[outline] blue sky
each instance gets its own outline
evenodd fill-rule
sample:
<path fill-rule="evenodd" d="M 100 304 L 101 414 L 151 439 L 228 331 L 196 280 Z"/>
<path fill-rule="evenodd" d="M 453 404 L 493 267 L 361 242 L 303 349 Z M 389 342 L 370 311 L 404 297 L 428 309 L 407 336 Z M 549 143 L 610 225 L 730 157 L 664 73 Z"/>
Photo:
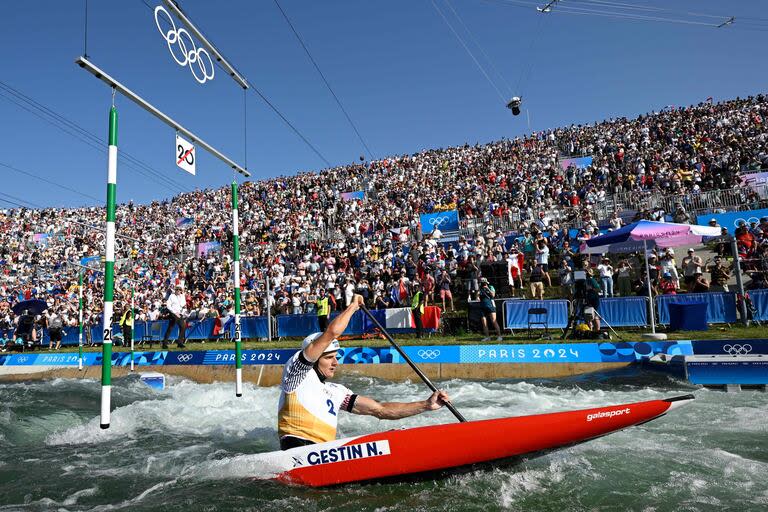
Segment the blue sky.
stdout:
<path fill-rule="evenodd" d="M 435 10 L 430 0 L 395 0 L 376 2 L 281 0 L 282 5 L 376 157 L 523 135 L 530 131 L 643 113 L 664 107 L 766 92 L 768 69 L 764 64 L 765 32 L 742 28 L 768 27 L 754 20 L 763 13 L 757 4 L 741 0 L 724 3 L 713 1 L 623 2 L 651 8 L 664 6 L 675 11 L 674 19 L 714 21 L 681 13 L 690 12 L 737 16 L 736 26 L 721 29 L 677 23 L 644 22 L 594 16 L 536 14 L 535 8 L 496 0 L 450 0 L 489 57 L 491 66 L 455 17 L 451 19 L 506 97 L 511 92 L 504 82 L 522 96 L 532 124 L 529 130 L 526 114 L 514 118 Z M 244 163 L 243 91 L 219 69 L 214 81 L 199 86 L 187 69 L 175 65 L 155 24 L 152 9 L 159 0 L 88 1 L 88 54 L 93 62 L 239 163 Z M 272 1 L 211 2 L 184 0 L 182 7 L 235 66 L 270 99 L 334 166 L 355 161 L 365 151 Z M 0 40 L 4 49 L 1 81 L 106 141 L 110 90 L 73 63 L 84 51 L 84 1 L 45 1 L 37 2 L 4 2 L 0 10 Z M 0 90 L 0 206 L 10 206 L 16 197 L 35 205 L 54 206 L 103 205 L 105 195 L 106 151 L 86 144 L 8 100 L 9 92 Z M 118 201 L 146 202 L 164 199 L 184 190 L 223 186 L 231 181 L 233 172 L 215 158 L 199 152 L 197 177 L 191 177 L 175 167 L 173 160 L 174 131 L 118 95 L 119 149 L 153 168 L 142 174 L 122 159 L 118 168 Z M 247 164 L 255 179 L 321 169 L 326 165 L 254 93 L 247 93 Z M 49 181 L 40 181 L 9 169 L 9 165 Z M 444 0 L 437 1 L 447 16 L 453 16 Z M 147 177 L 156 171 L 171 180 Z M 48 182 L 63 184 L 73 190 L 64 190 Z M 587 0 L 568 0 L 571 6 Z"/>

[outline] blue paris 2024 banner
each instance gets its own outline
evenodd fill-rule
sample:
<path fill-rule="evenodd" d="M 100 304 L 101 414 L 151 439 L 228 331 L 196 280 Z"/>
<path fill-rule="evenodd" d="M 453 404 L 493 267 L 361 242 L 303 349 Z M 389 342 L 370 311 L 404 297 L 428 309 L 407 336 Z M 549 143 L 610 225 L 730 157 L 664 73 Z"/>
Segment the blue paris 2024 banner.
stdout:
<path fill-rule="evenodd" d="M 619 342 L 544 344 L 440 346 L 407 346 L 402 348 L 415 363 L 579 363 L 630 362 L 648 358 L 659 353 L 674 355 L 690 355 L 694 353 L 691 341 L 668 341 L 664 342 Z M 235 361 L 235 352 L 231 350 L 202 350 L 198 351 L 167 351 L 135 352 L 134 361 L 137 366 L 203 365 L 233 365 Z M 393 347 L 344 347 L 337 353 L 342 364 L 365 364 L 402 363 L 406 362 Z M 24 353 L 24 354 L 0 354 L 0 366 L 78 366 L 78 353 Z M 242 363 L 248 365 L 283 365 L 298 349 L 276 349 L 272 350 L 247 350 L 242 352 Z M 112 354 L 112 366 L 129 366 L 131 358 L 130 352 L 117 352 Z M 84 354 L 83 365 L 88 366 L 97 366 L 102 364 L 101 352 L 89 352 Z M 749 347 L 750 351 L 762 348 L 759 344 L 753 342 Z M 732 346 L 732 341 L 724 350 Z"/>
<path fill-rule="evenodd" d="M 442 233 L 449 232 L 458 231 L 459 225 L 458 211 L 456 210 L 447 211 L 428 214 L 422 214 L 420 217 L 421 228 L 423 234 L 428 234 L 433 232 L 435 228 L 439 229 Z"/>

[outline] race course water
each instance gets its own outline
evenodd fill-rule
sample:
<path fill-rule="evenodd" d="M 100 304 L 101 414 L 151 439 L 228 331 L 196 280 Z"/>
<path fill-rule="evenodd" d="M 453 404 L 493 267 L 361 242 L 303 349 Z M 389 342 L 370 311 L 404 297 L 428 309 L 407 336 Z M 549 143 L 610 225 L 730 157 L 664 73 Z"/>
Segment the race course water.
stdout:
<path fill-rule="evenodd" d="M 733 394 L 696 388 L 662 377 L 613 376 L 553 381 L 442 382 L 459 410 L 470 420 L 558 411 L 661 398 L 694 392 L 696 401 L 650 423 L 506 467 L 414 483 L 351 485 L 327 489 L 289 487 L 253 478 L 260 470 L 247 455 L 276 449 L 276 388 L 245 387 L 243 398 L 234 398 L 234 384 L 202 384 L 172 379 L 166 391 L 152 391 L 134 377 L 114 380 L 112 425 L 108 431 L 99 429 L 99 383 L 91 380 L 63 380 L 0 384 L 0 510 L 51 510 L 272 511 L 359 511 L 470 510 L 573 511 L 588 510 L 677 511 L 768 511 L 768 393 L 749 391 Z M 394 422 L 349 415 L 340 417 L 340 437 L 394 428 L 456 421 L 444 410 Z M 424 399 L 425 387 L 418 383 L 393 383 L 366 378 L 349 378 L 342 381 L 354 390 L 388 402 Z"/>

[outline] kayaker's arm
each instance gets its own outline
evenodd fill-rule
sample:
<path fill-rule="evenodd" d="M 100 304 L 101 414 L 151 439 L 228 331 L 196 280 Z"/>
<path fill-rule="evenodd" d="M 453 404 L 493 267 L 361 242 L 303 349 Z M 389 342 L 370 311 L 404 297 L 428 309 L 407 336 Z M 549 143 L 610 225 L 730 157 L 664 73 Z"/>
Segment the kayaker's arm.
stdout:
<path fill-rule="evenodd" d="M 332 341 L 342 335 L 349 323 L 354 313 L 359 309 L 360 305 L 364 303 L 364 298 L 360 295 L 354 295 L 353 300 L 347 308 L 330 322 L 324 333 L 304 349 L 304 356 L 308 361 L 313 362 L 317 361 Z"/>
<path fill-rule="evenodd" d="M 427 411 L 440 409 L 451 399 L 445 391 L 436 391 L 427 400 L 407 403 L 393 402 L 382 403 L 368 397 L 362 396 L 357 396 L 352 412 L 356 414 L 366 415 L 370 415 L 380 419 L 387 419 L 392 420 L 404 418 L 416 415 Z"/>

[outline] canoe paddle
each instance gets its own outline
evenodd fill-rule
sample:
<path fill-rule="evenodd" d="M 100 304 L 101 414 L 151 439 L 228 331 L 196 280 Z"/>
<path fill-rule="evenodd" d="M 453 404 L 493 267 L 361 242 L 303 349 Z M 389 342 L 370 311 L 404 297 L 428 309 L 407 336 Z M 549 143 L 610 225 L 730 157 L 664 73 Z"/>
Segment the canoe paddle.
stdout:
<path fill-rule="evenodd" d="M 416 365 L 395 341 L 387 331 L 367 308 L 365 305 L 361 305 L 360 307 L 382 333 L 389 342 L 399 353 L 403 358 L 424 382 L 433 392 L 437 392 L 438 390 L 430 380 Z M 450 402 L 445 402 L 446 406 L 460 422 L 466 422 L 467 420 L 455 408 Z"/>

